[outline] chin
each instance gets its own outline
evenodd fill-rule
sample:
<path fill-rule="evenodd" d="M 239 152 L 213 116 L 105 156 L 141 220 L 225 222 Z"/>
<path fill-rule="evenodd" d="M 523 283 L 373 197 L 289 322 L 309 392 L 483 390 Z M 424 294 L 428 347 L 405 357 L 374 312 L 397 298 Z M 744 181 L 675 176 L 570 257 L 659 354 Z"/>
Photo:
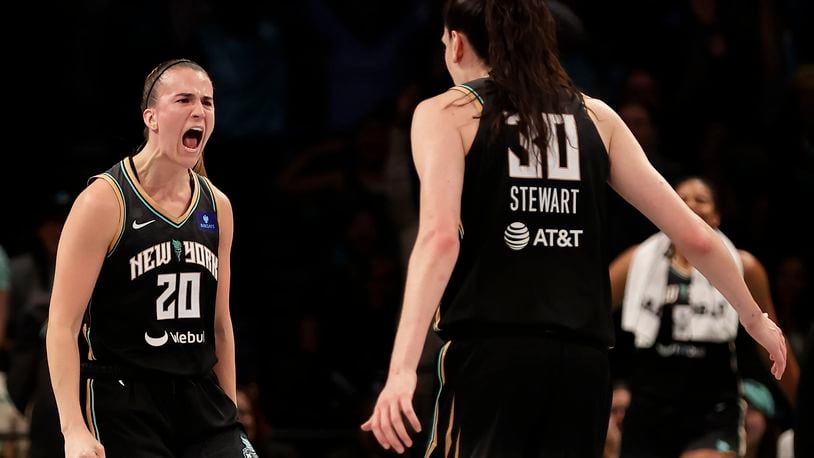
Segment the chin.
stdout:
<path fill-rule="evenodd" d="M 200 159 L 202 150 L 200 149 L 194 152 L 183 150 L 179 156 L 179 164 L 186 168 L 193 168 L 197 164 Z"/>

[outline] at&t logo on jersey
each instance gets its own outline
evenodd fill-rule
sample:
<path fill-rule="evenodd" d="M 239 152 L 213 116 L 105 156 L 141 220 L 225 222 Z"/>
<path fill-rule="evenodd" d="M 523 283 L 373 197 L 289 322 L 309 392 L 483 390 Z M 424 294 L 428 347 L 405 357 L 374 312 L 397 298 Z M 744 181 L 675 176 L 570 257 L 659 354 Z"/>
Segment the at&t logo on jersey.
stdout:
<path fill-rule="evenodd" d="M 542 228 L 537 229 L 532 240 L 531 237 L 531 232 L 525 224 L 520 222 L 513 222 L 508 226 L 504 232 L 504 240 L 506 244 L 511 250 L 516 251 L 522 250 L 531 243 L 532 246 L 536 246 L 566 248 L 579 248 L 581 237 L 584 231 L 580 229 L 564 229 Z"/>
<path fill-rule="evenodd" d="M 509 248 L 516 251 L 523 249 L 528 245 L 530 238 L 530 234 L 526 225 L 520 222 L 514 222 L 507 227 L 504 233 L 504 240 Z"/>

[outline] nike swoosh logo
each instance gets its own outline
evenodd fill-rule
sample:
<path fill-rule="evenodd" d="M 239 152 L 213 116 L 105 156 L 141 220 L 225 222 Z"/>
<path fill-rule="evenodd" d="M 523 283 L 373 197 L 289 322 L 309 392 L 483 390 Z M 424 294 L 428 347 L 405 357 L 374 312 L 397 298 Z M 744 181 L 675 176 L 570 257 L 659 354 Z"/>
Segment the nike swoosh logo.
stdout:
<path fill-rule="evenodd" d="M 164 345 L 168 340 L 168 335 L 165 329 L 163 336 L 156 338 L 151 337 L 146 331 L 144 336 L 146 343 L 154 347 L 159 347 Z"/>
<path fill-rule="evenodd" d="M 143 223 L 138 223 L 138 222 L 134 220 L 132 224 L 132 229 L 136 230 L 140 229 L 154 222 L 155 222 L 154 218 L 153 220 L 150 220 Z"/>

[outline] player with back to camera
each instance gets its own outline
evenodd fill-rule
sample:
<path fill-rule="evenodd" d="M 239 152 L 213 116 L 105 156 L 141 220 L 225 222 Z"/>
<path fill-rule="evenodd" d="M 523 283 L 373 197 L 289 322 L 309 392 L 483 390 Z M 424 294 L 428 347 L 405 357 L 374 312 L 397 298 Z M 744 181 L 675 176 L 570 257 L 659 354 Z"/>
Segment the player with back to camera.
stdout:
<path fill-rule="evenodd" d="M 602 456 L 610 405 L 608 349 L 613 343 L 607 251 L 604 194 L 606 183 L 663 230 L 732 304 L 750 335 L 768 350 L 774 362 L 772 373 L 779 378 L 785 367 L 785 344 L 781 330 L 757 307 L 727 249 L 709 226 L 693 214 L 649 162 L 628 128 L 607 104 L 579 92 L 558 61 L 553 19 L 543 0 L 448 0 L 444 6 L 443 55 L 455 87 L 418 105 L 411 125 L 413 156 L 420 179 L 419 231 L 409 264 L 402 312 L 392 354 L 388 377 L 369 419 L 363 425 L 383 447 L 401 453 L 413 444 L 406 423 L 418 431 L 421 427 L 411 404 L 417 381 L 416 368 L 431 320 L 445 343 L 439 352 L 438 373 L 441 384 L 426 452 L 427 457 Z"/>

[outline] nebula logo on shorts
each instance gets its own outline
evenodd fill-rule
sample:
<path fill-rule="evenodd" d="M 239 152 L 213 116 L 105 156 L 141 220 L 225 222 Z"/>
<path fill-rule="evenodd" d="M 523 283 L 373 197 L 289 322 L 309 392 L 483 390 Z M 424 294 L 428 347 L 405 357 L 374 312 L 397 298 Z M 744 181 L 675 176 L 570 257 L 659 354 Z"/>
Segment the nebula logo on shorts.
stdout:
<path fill-rule="evenodd" d="M 244 446 L 242 453 L 243 458 L 258 458 L 258 456 L 248 439 L 245 435 L 241 434 L 241 440 Z"/>
<path fill-rule="evenodd" d="M 526 225 L 520 222 L 514 222 L 507 227 L 504 233 L 504 240 L 509 248 L 515 251 L 521 250 L 528 245 L 530 238 L 530 232 Z"/>

